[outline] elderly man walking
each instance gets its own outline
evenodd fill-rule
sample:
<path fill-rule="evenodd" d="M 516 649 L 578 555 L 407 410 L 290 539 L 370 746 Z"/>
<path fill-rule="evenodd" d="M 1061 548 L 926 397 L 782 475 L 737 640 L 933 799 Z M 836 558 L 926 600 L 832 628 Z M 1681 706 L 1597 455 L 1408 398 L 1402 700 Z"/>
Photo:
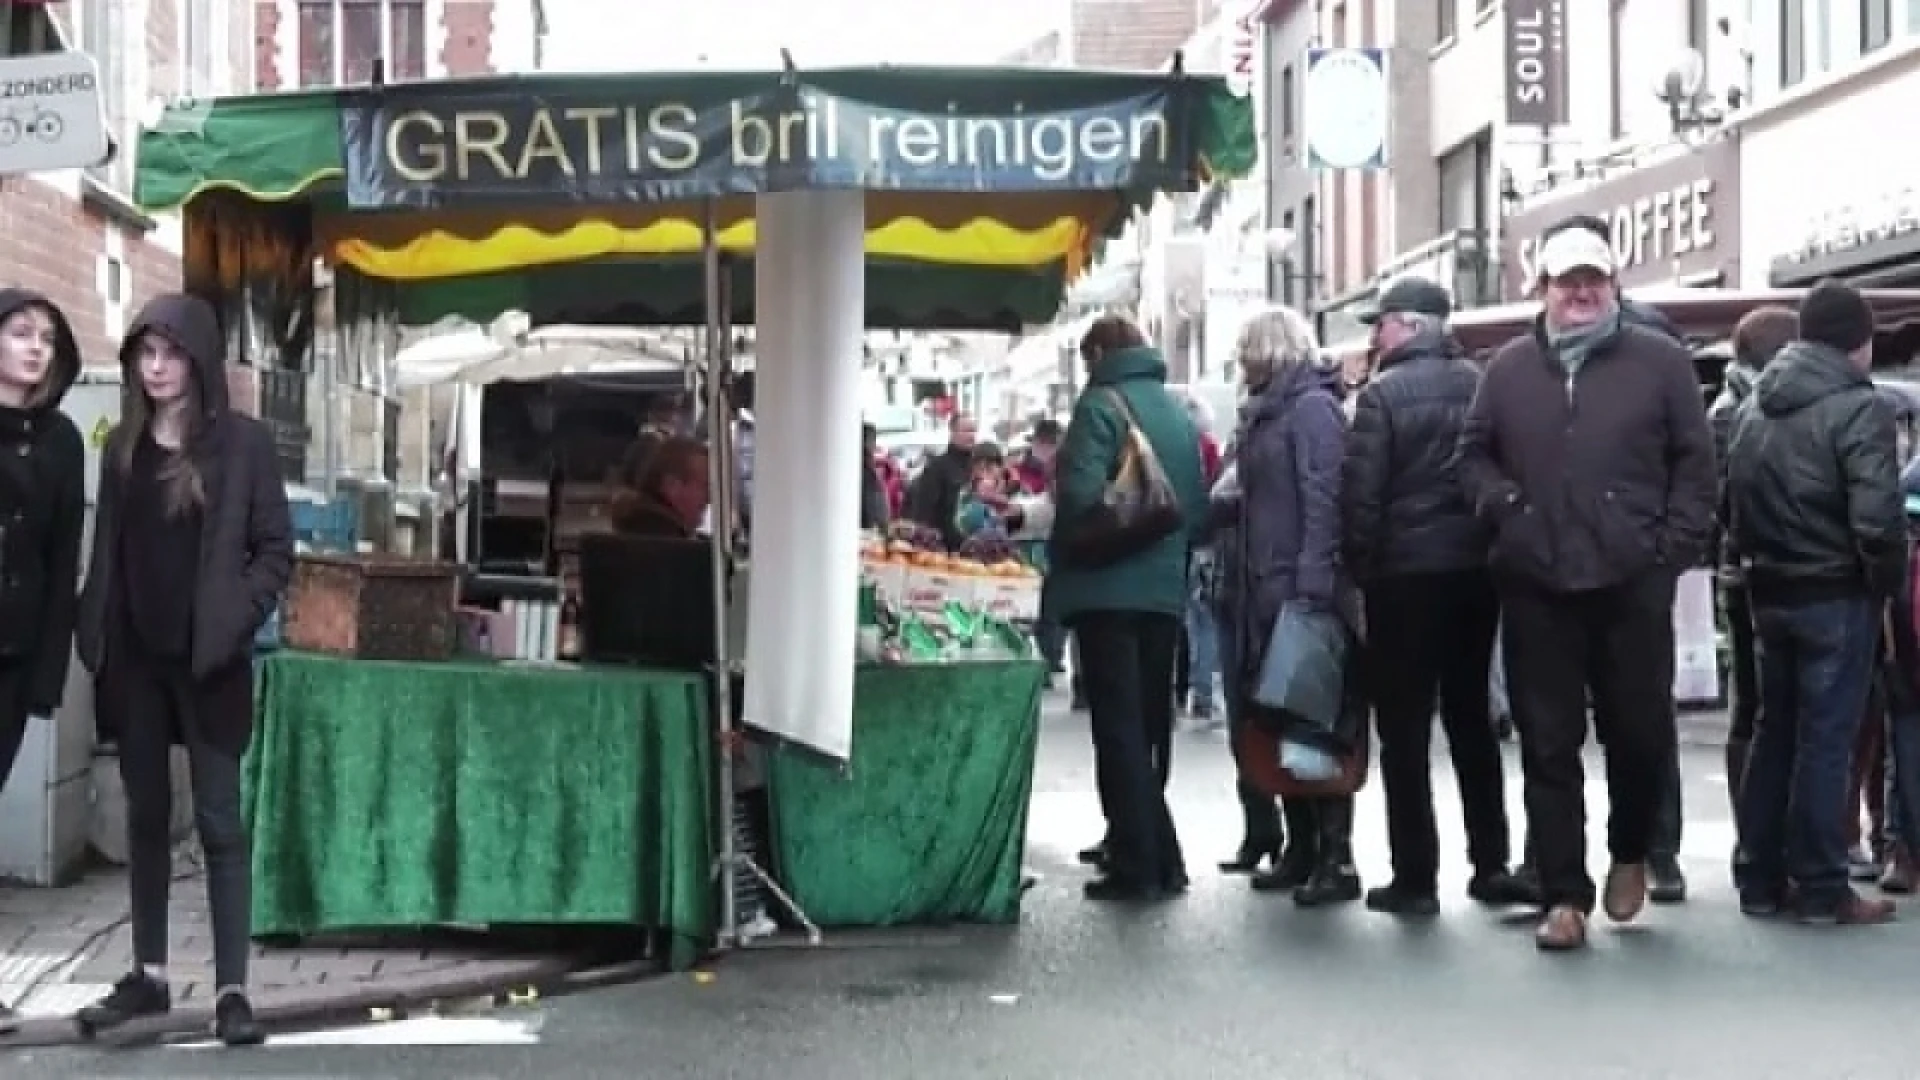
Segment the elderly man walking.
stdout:
<path fill-rule="evenodd" d="M 1436 282 L 1405 276 L 1384 291 L 1377 310 L 1367 315 L 1380 374 L 1359 392 L 1347 443 L 1342 490 L 1344 547 L 1348 568 L 1364 591 L 1376 721 L 1393 869 L 1392 881 L 1366 894 L 1369 909 L 1404 916 L 1431 916 L 1438 912 L 1439 845 L 1431 784 L 1431 745 L 1436 701 L 1465 812 L 1471 896 L 1487 904 L 1528 903 L 1533 893 L 1509 871 L 1510 837 L 1498 735 L 1489 723 L 1489 670 L 1498 619 L 1498 601 L 1487 567 L 1487 530 L 1476 519 L 1456 480 L 1455 453 L 1462 425 L 1479 382 L 1479 370 L 1454 343 L 1447 329 L 1452 297 Z"/>
<path fill-rule="evenodd" d="M 1605 754 L 1610 806 L 1604 909 L 1615 922 L 1636 918 L 1647 900 L 1648 860 L 1674 743 L 1672 607 L 1679 573 L 1697 564 L 1713 531 L 1717 484 L 1711 433 L 1690 356 L 1683 345 L 1623 320 L 1609 243 L 1586 230 L 1568 228 L 1546 239 L 1539 256 L 1543 309 L 1531 333 L 1502 347 L 1490 361 L 1463 429 L 1458 467 L 1466 495 L 1493 533 L 1489 561 L 1502 601 L 1506 669 L 1522 754 L 1527 810 L 1545 911 L 1535 941 L 1545 951 L 1583 948 L 1597 889 L 1587 867 L 1583 761 L 1589 700 Z"/>

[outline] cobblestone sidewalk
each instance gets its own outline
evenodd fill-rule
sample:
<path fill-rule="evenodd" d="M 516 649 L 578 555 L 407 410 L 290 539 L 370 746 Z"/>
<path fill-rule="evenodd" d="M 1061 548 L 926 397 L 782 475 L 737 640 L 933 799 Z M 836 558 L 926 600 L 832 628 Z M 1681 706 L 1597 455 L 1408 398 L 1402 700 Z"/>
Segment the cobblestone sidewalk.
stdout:
<path fill-rule="evenodd" d="M 576 966 L 573 955 L 486 946 L 475 939 L 375 934 L 351 940 L 334 939 L 286 948 L 255 946 L 250 979 L 257 1006 L 269 1023 L 343 1015 L 427 1000 L 480 997 L 538 985 L 564 975 Z M 0 1047 L 66 1042 L 74 1038 L 71 1013 L 109 990 L 113 982 L 132 968 L 125 871 L 99 868 L 67 888 L 39 889 L 0 885 L 0 1000 L 12 1004 L 24 1019 L 18 1033 L 0 1037 Z M 212 1006 L 211 937 L 201 870 L 190 848 L 177 855 L 171 906 L 170 974 L 181 1031 L 205 1024 Z"/>

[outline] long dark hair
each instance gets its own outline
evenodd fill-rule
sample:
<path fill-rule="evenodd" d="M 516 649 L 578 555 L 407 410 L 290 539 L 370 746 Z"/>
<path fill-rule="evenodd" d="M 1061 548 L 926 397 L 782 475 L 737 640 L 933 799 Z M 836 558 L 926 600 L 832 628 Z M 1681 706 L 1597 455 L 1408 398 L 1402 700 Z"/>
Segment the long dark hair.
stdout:
<path fill-rule="evenodd" d="M 198 366 L 190 362 L 187 390 L 188 425 L 182 445 L 178 450 L 161 449 L 164 459 L 158 473 L 165 513 L 171 518 L 178 518 L 205 506 L 206 495 L 204 478 L 192 455 L 196 438 L 203 426 L 201 418 L 202 389 L 199 382 Z M 136 359 L 123 374 L 122 415 L 117 445 L 114 449 L 114 465 L 123 478 L 131 476 L 134 453 L 141 438 L 149 434 L 154 413 L 153 403 L 141 384 L 137 356 L 147 334 L 130 345 Z"/>

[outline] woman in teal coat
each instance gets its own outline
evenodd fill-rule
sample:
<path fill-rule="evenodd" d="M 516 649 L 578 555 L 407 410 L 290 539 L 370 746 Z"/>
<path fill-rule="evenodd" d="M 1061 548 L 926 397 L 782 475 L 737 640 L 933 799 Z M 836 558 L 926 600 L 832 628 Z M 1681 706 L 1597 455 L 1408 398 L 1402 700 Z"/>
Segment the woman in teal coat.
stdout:
<path fill-rule="evenodd" d="M 1131 321 L 1110 316 L 1094 323 L 1079 346 L 1088 376 L 1055 462 L 1055 520 L 1043 604 L 1046 614 L 1073 630 L 1095 746 L 1097 787 L 1109 828 L 1102 877 L 1086 886 L 1090 898 L 1149 902 L 1184 890 L 1188 880 L 1165 794 L 1174 718 L 1173 681 L 1179 626 L 1188 600 L 1188 556 L 1208 510 L 1198 432 L 1182 406 L 1165 390 L 1166 364 Z M 1151 446 L 1184 510 L 1184 528 L 1127 557 L 1098 567 L 1078 564 L 1064 552 L 1060 538 L 1097 507 L 1117 470 L 1130 426 L 1136 424 Z"/>

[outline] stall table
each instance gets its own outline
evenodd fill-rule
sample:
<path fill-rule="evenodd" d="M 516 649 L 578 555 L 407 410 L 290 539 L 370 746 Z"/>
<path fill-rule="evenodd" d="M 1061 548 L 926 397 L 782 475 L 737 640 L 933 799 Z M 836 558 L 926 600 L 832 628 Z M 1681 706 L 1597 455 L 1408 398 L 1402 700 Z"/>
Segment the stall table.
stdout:
<path fill-rule="evenodd" d="M 771 755 L 768 779 L 779 872 L 805 914 L 824 927 L 866 927 L 953 922 L 1012 923 L 1019 915 L 1023 855 L 1038 738 L 1038 715 L 1046 668 L 1036 661 L 861 667 L 856 676 L 853 749 L 846 769 L 785 745 Z"/>
<path fill-rule="evenodd" d="M 380 663 L 282 651 L 263 660 L 255 741 L 247 760 L 245 807 L 253 838 L 255 935 L 305 935 L 330 931 L 449 925 L 632 925 L 671 933 L 673 967 L 685 966 L 710 944 L 715 929 L 706 687 L 698 676 L 627 669 L 546 668 L 482 662 Z"/>

